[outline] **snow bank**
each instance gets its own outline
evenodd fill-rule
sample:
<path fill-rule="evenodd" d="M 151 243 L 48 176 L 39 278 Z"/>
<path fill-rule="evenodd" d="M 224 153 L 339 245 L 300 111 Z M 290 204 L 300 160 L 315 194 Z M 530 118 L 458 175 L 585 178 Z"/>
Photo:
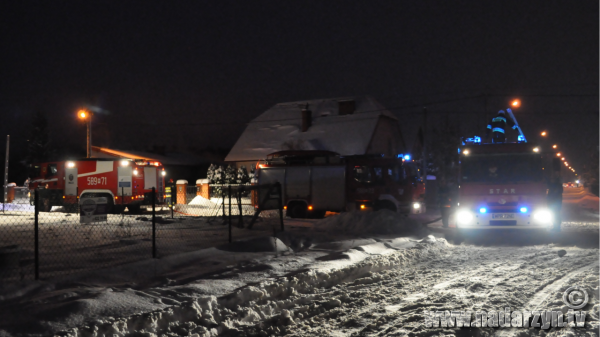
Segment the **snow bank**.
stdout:
<path fill-rule="evenodd" d="M 426 230 L 416 220 L 409 218 L 389 210 L 382 210 L 375 212 L 344 212 L 336 216 L 328 217 L 315 223 L 314 230 L 340 233 L 351 234 L 411 234 L 422 235 Z"/>
<path fill-rule="evenodd" d="M 275 279 L 268 279 L 239 288 L 226 296 L 205 296 L 151 312 L 118 318 L 108 317 L 96 320 L 62 332 L 55 335 L 77 337 L 82 336 L 143 335 L 147 336 L 166 335 L 178 335 L 211 337 L 221 335 L 244 335 L 243 329 L 254 327 L 263 331 L 260 336 L 278 335 L 284 332 L 286 327 L 296 324 L 299 317 L 310 317 L 341 306 L 349 300 L 344 292 L 339 291 L 332 297 L 320 296 L 318 289 L 334 287 L 345 282 L 351 282 L 356 286 L 380 282 L 382 278 L 376 273 L 438 257 L 447 249 L 446 241 L 429 238 L 415 243 L 414 249 L 387 252 L 387 255 L 368 255 L 381 253 L 385 248 L 379 243 L 364 246 L 359 250 L 352 249 L 347 253 L 368 256 L 357 263 L 351 263 L 341 268 L 327 269 L 320 268 L 307 270 Z"/>
<path fill-rule="evenodd" d="M 205 198 L 202 196 L 198 195 L 187 204 L 190 205 L 194 205 L 201 206 L 213 209 L 217 204 L 210 200 Z"/>
<path fill-rule="evenodd" d="M 259 237 L 253 239 L 238 241 L 217 247 L 217 249 L 228 251 L 237 252 L 287 252 L 291 249 L 282 242 L 282 241 L 275 237 Z"/>

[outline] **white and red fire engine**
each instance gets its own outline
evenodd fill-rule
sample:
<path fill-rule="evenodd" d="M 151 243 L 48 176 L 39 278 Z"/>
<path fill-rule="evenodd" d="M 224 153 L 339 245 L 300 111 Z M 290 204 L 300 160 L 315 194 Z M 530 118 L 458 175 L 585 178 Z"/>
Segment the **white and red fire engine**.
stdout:
<path fill-rule="evenodd" d="M 122 159 L 89 158 L 69 161 L 49 162 L 32 165 L 30 173 L 31 181 L 29 185 L 31 201 L 33 205 L 34 190 L 38 189 L 40 207 L 41 211 L 50 211 L 53 206 L 67 206 L 77 205 L 79 197 L 107 197 L 109 212 L 117 213 L 123 211 L 127 207 L 131 213 L 139 211 L 142 205 L 152 205 L 152 187 L 156 190 L 155 204 L 160 204 L 164 203 L 164 181 L 165 171 L 161 163 L 153 161 Z"/>
<path fill-rule="evenodd" d="M 385 158 L 380 155 L 344 156 L 328 151 L 281 151 L 268 155 L 266 160 L 257 164 L 257 174 L 258 184 L 271 184 L 277 182 L 281 183 L 283 192 L 282 201 L 288 215 L 294 218 L 313 217 L 323 217 L 326 211 L 338 212 L 343 211 L 388 209 L 402 214 L 425 212 L 424 194 L 425 190 L 424 184 L 417 178 L 417 171 L 411 163 L 400 158 Z"/>
<path fill-rule="evenodd" d="M 540 147 L 523 141 L 515 143 L 482 144 L 479 137 L 466 141 L 460 149 L 460 170 L 459 205 L 456 214 L 456 224 L 459 229 L 480 229 L 485 230 L 502 229 L 538 229 L 552 227 L 553 219 L 552 210 L 548 208 L 547 195 L 547 181 L 551 173 L 556 170 L 553 155 L 541 151 Z"/>

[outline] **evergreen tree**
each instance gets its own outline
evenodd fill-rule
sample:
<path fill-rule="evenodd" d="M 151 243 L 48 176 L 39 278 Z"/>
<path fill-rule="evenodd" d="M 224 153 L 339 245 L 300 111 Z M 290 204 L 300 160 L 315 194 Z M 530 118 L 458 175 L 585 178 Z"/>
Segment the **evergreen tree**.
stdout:
<path fill-rule="evenodd" d="M 219 166 L 215 169 L 214 174 L 214 183 L 217 184 L 224 184 L 225 182 L 225 172 L 222 166 Z"/>
<path fill-rule="evenodd" d="M 44 114 L 38 111 L 34 115 L 32 124 L 31 133 L 28 142 L 28 155 L 26 160 L 28 164 L 50 160 L 51 152 L 49 143 L 48 122 Z"/>
<path fill-rule="evenodd" d="M 210 184 L 214 184 L 215 182 L 215 171 L 217 167 L 216 165 L 212 164 L 211 164 L 208 169 L 207 174 L 207 179 L 208 179 Z"/>
<path fill-rule="evenodd" d="M 240 184 L 247 184 L 250 180 L 250 178 L 247 171 L 245 166 L 241 166 L 238 170 L 237 175 L 237 183 Z"/>
<path fill-rule="evenodd" d="M 225 169 L 225 183 L 228 184 L 235 184 L 236 182 L 236 178 L 237 176 L 235 168 L 231 165 L 228 165 Z"/>

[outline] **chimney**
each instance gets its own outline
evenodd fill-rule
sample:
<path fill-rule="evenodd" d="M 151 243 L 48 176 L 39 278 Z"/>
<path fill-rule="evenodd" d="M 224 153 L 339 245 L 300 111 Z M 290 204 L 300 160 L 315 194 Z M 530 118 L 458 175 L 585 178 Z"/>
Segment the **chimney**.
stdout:
<path fill-rule="evenodd" d="M 305 108 L 302 109 L 302 132 L 306 132 L 310 127 L 312 123 L 312 113 L 309 109 L 308 111 L 308 103 Z"/>

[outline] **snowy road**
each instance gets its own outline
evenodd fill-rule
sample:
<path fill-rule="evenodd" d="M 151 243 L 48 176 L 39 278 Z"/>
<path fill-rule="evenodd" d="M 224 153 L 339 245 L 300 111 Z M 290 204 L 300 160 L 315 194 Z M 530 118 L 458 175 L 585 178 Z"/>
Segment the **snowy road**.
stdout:
<path fill-rule="evenodd" d="M 343 214 L 320 221 L 298 221 L 288 223 L 290 229 L 280 238 L 296 252 L 290 251 L 278 240 L 278 252 L 222 251 L 213 248 L 185 255 L 131 265 L 128 277 L 124 270 L 113 270 L 59 284 L 33 284 L 0 304 L 0 329 L 29 335 L 43 331 L 64 336 L 238 336 L 389 336 L 474 335 L 529 336 L 598 335 L 599 269 L 597 198 L 579 190 L 565 196 L 565 213 L 573 212 L 580 217 L 565 219 L 584 225 L 567 226 L 562 234 L 517 233 L 505 232 L 484 239 L 475 237 L 458 244 L 446 241 L 440 232 L 420 240 L 393 231 L 399 223 L 408 226 L 413 224 L 396 216 L 380 212 L 368 214 Z M 511 310 L 565 310 L 562 295 L 566 288 L 575 285 L 582 286 L 590 296 L 585 328 L 520 328 L 504 329 L 482 328 L 425 328 L 424 310 Z M 31 314 L 25 317 L 8 315 L 18 310 Z M 560 257 L 559 250 L 567 254 Z"/>
<path fill-rule="evenodd" d="M 426 336 L 442 334 L 471 335 L 492 335 L 496 334 L 526 336 L 561 336 L 569 332 L 583 336 L 598 331 L 598 249 L 566 248 L 566 255 L 560 258 L 557 253 L 561 248 L 550 245 L 511 248 L 501 247 L 454 246 L 441 239 L 425 239 L 420 242 L 391 240 L 364 244 L 341 253 L 331 252 L 319 256 L 300 270 L 260 279 L 220 296 L 204 296 L 181 302 L 181 291 L 192 287 L 166 287 L 143 292 L 161 298 L 160 303 L 173 303 L 173 297 L 180 296 L 178 304 L 142 315 L 102 319 L 77 330 L 72 329 L 63 335 L 84 336 L 86 332 L 96 331 L 100 335 L 125 335 L 130 332 L 175 336 L 349 336 Z M 438 328 L 425 328 L 423 310 L 504 310 L 507 306 L 514 310 L 560 310 L 564 305 L 561 299 L 564 288 L 575 284 L 583 286 L 590 295 L 590 304 L 584 309 L 590 311 L 585 328 L 519 329 L 470 328 L 466 329 Z M 309 261 L 314 252 L 291 256 L 284 256 L 272 260 L 267 264 L 254 262 L 252 268 L 238 266 L 235 276 L 219 278 L 222 282 L 229 279 L 243 283 L 245 277 L 243 270 L 270 270 L 264 265 L 296 268 L 299 260 Z"/>

